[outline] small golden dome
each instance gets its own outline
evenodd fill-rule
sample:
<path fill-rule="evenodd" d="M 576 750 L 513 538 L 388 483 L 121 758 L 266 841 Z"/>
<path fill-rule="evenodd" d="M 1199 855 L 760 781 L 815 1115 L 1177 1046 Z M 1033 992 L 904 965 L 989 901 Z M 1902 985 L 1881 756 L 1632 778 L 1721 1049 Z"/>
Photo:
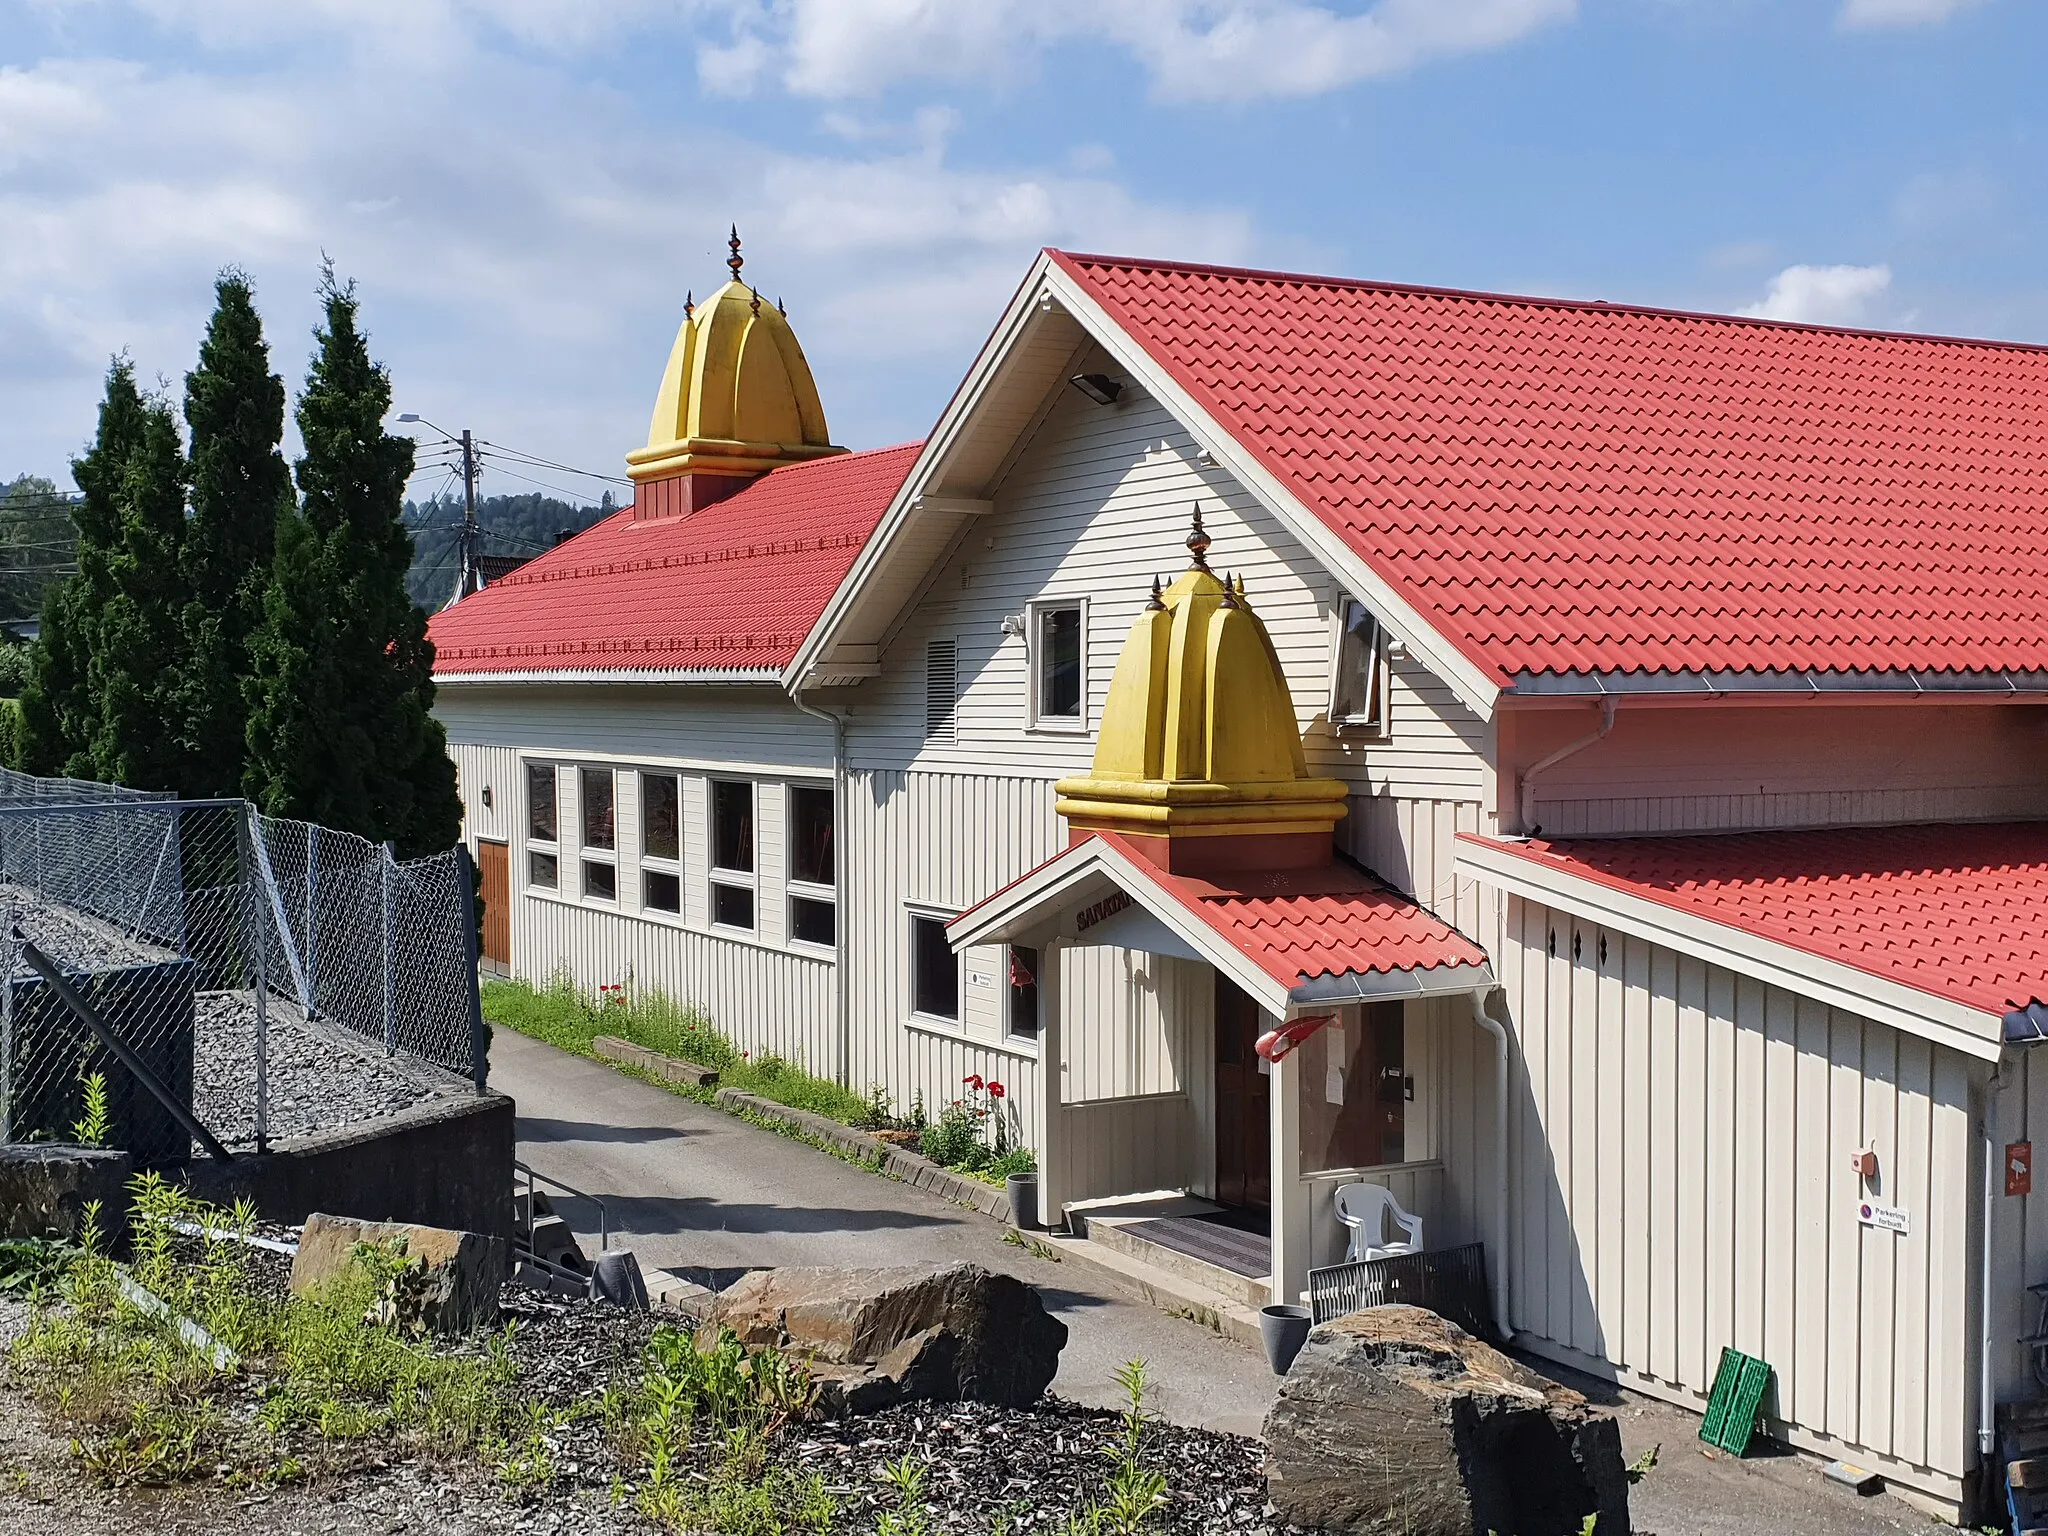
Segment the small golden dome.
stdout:
<path fill-rule="evenodd" d="M 1210 840 L 1259 835 L 1259 848 L 1189 850 L 1194 860 L 1163 848 L 1157 861 L 1175 869 L 1226 858 L 1233 867 L 1285 867 L 1329 858 L 1331 830 L 1345 812 L 1346 786 L 1339 780 L 1310 777 L 1282 668 L 1270 636 L 1239 585 L 1217 577 L 1206 565 L 1207 542 L 1197 509 L 1190 569 L 1148 605 L 1126 639 L 1105 701 L 1092 772 L 1058 782 L 1058 809 L 1074 832 L 1109 830 L 1140 838 Z"/>
<path fill-rule="evenodd" d="M 703 304 L 690 307 L 676 337 L 660 386 L 646 447 L 627 454 L 629 476 L 639 483 L 685 474 L 756 475 L 779 466 L 846 452 L 830 442 L 824 413 L 808 363 L 779 305 L 763 303 L 758 293 L 739 280 L 736 233 L 732 265 L 736 274 Z"/>

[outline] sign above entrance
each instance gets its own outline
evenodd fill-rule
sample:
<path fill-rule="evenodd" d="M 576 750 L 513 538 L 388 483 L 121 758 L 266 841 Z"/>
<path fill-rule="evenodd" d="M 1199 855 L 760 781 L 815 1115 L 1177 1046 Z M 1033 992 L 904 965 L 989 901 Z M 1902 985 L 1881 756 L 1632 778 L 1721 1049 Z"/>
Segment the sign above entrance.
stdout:
<path fill-rule="evenodd" d="M 1076 936 L 1087 932 L 1098 924 L 1128 909 L 1134 904 L 1133 899 L 1127 892 L 1114 891 L 1077 912 L 1075 919 Z"/>

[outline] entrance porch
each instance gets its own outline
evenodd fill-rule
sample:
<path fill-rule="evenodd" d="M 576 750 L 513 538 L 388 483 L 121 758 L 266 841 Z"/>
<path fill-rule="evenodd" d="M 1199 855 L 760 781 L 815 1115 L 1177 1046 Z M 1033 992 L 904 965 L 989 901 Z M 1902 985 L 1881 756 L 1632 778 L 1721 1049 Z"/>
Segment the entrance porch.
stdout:
<path fill-rule="evenodd" d="M 1476 945 L 1349 864 L 1205 878 L 1167 872 L 1107 834 L 1092 835 L 950 925 L 955 948 L 1003 943 L 1035 964 L 1048 1083 L 1040 1194 L 1048 1223 L 1089 1227 L 1090 1233 L 1254 1304 L 1303 1300 L 1311 1269 L 1344 1262 L 1349 1234 L 1336 1215 L 1335 1193 L 1347 1183 L 1379 1184 L 1422 1223 L 1426 1250 L 1484 1240 L 1495 1253 L 1499 1181 L 1494 1031 L 1477 1008 L 1494 981 Z"/>

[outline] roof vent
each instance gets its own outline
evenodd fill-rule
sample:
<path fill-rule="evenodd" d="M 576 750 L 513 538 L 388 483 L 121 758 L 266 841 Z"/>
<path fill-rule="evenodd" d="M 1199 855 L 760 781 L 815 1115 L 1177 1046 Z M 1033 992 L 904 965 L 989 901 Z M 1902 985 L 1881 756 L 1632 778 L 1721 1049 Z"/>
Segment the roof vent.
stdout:
<path fill-rule="evenodd" d="M 957 648 L 955 639 L 929 639 L 926 650 L 925 703 L 925 736 L 927 741 L 948 742 L 955 740 L 955 715 L 957 699 Z"/>

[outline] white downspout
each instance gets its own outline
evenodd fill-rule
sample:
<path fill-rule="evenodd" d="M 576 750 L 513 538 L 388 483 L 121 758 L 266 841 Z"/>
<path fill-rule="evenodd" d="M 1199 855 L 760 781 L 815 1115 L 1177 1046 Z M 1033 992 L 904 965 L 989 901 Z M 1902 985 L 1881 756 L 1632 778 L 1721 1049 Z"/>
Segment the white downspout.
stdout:
<path fill-rule="evenodd" d="M 1493 1295 L 1496 1325 L 1504 1341 L 1512 1341 L 1514 1335 L 1510 1302 L 1508 1235 L 1509 1231 L 1509 1165 L 1508 1128 L 1510 1047 L 1505 1027 L 1486 1012 L 1486 1001 L 1490 988 L 1473 990 L 1469 995 L 1475 1022 L 1494 1038 L 1496 1051 L 1495 1101 L 1497 1194 L 1495 1220 L 1496 1255 L 1493 1270 Z"/>
<path fill-rule="evenodd" d="M 1593 733 L 1574 741 L 1543 757 L 1523 771 L 1520 778 L 1519 809 L 1520 832 L 1532 837 L 1538 830 L 1535 817 L 1535 787 L 1538 776 L 1562 761 L 1606 738 L 1614 728 L 1617 706 L 1616 697 L 1608 696 L 1600 701 L 1600 723 Z"/>
<path fill-rule="evenodd" d="M 847 856 L 844 757 L 844 714 L 814 707 L 803 700 L 800 689 L 791 690 L 791 702 L 804 713 L 832 725 L 834 909 L 835 914 L 834 979 L 835 1080 L 842 1089 L 850 1087 L 850 1038 L 849 983 L 847 972 Z"/>
<path fill-rule="evenodd" d="M 1995 1449 L 1995 1395 L 1993 1337 L 1994 1245 L 1993 1225 L 1997 1207 L 1997 1174 L 2001 1156 L 1997 1149 L 1996 1128 L 1997 1109 L 2006 1062 L 2003 1053 L 1997 1066 L 1988 1077 L 1984 1092 L 1982 1126 L 1983 1148 L 1983 1223 L 1980 1270 L 1980 1378 L 1978 1438 L 1980 1456 L 1988 1461 Z"/>

